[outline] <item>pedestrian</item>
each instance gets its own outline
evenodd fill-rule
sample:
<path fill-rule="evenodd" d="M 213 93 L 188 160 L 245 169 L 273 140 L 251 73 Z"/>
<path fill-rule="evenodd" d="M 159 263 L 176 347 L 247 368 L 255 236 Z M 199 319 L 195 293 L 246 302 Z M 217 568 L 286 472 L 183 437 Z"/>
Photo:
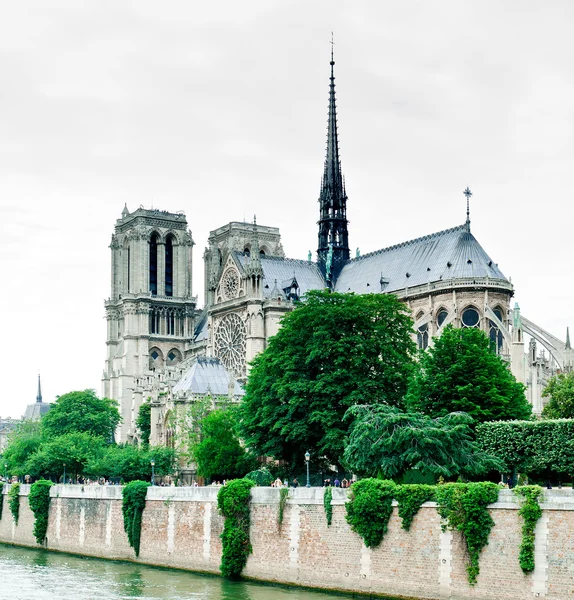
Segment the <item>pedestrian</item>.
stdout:
<path fill-rule="evenodd" d="M 291 485 L 292 485 L 293 488 L 297 488 L 299 484 L 298 485 L 298 480 L 295 478 L 294 478 Z"/>
<path fill-rule="evenodd" d="M 338 478 L 337 477 L 334 481 L 334 486 L 338 488 L 339 486 L 340 488 L 340 482 Z"/>

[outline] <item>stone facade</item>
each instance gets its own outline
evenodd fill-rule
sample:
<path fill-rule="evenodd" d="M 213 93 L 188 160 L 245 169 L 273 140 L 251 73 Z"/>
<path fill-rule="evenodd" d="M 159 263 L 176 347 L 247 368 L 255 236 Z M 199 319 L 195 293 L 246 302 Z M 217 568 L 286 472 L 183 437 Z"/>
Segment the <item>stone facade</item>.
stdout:
<path fill-rule="evenodd" d="M 495 524 L 480 558 L 480 572 L 476 586 L 468 585 L 463 542 L 458 533 L 441 531 L 439 516 L 433 503 L 425 503 L 416 516 L 409 532 L 402 530 L 396 507 L 390 519 L 388 531 L 380 547 L 368 550 L 345 521 L 346 490 L 333 489 L 333 524 L 328 528 L 323 505 L 323 488 L 290 490 L 282 526 L 278 525 L 279 490 L 271 488 L 253 488 L 251 502 L 251 541 L 253 549 L 243 574 L 256 580 L 393 597 L 430 599 L 485 600 L 540 598 L 563 600 L 572 594 L 572 565 L 574 561 L 574 497 L 571 489 L 546 491 L 541 518 L 536 529 L 535 553 L 536 567 L 532 574 L 524 575 L 519 566 L 518 557 L 522 525 L 516 497 L 509 490 L 502 490 L 498 501 L 489 508 Z M 115 486 L 60 486 L 53 486 L 47 541 L 47 549 L 112 559 L 121 559 L 200 572 L 219 573 L 223 519 L 217 509 L 217 488 L 149 488 L 143 517 L 140 556 L 136 559 L 123 530 L 121 487 Z M 27 504 L 28 485 L 21 487 L 20 521 L 16 527 L 5 501 L 0 527 L 0 543 L 37 547 L 32 532 L 34 518 Z"/>

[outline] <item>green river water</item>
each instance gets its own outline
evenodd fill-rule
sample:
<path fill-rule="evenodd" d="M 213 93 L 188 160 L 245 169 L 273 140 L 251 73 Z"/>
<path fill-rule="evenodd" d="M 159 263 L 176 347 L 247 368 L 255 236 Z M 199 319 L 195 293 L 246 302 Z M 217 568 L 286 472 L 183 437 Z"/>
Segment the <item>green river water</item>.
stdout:
<path fill-rule="evenodd" d="M 0 600 L 117 600 L 124 599 L 217 600 L 323 600 L 350 597 L 286 587 L 270 586 L 245 582 L 230 582 L 218 577 L 203 576 L 180 571 L 150 567 L 132 563 L 101 560 L 0 544 Z"/>

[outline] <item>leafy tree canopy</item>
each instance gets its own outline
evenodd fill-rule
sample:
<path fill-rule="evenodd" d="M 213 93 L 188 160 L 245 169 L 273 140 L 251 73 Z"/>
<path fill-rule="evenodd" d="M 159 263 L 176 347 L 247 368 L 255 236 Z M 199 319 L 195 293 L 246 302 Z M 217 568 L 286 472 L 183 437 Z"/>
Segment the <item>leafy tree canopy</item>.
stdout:
<path fill-rule="evenodd" d="M 101 437 L 107 442 L 112 442 L 114 432 L 121 419 L 116 401 L 105 398 L 98 398 L 94 390 L 89 390 L 71 392 L 58 397 L 48 413 L 42 419 L 42 424 L 44 435 L 47 439 L 54 438 L 70 433 L 85 432 L 97 437 Z"/>
<path fill-rule="evenodd" d="M 324 457 L 328 463 L 337 465 L 341 462 L 349 424 L 343 421 L 344 413 L 352 405 L 381 403 L 401 405 L 412 368 L 412 358 L 415 350 L 412 338 L 412 321 L 405 306 L 392 295 L 375 294 L 359 295 L 309 291 L 305 302 L 283 318 L 281 329 L 270 341 L 267 349 L 253 360 L 241 409 L 241 428 L 246 444 L 257 453 L 284 460 L 293 465 L 302 461 L 302 452 L 309 449 L 314 457 Z"/>
<path fill-rule="evenodd" d="M 237 424 L 236 415 L 236 407 L 229 407 L 225 409 L 217 409 L 208 414 L 202 421 L 202 439 L 194 450 L 194 454 L 197 465 L 197 472 L 199 476 L 208 478 L 231 479 L 240 478 L 247 472 L 256 467 L 256 459 L 243 448 L 236 433 Z"/>
<path fill-rule="evenodd" d="M 492 350 L 487 336 L 480 330 L 473 328 L 456 329 L 450 324 L 433 344 L 421 357 L 419 368 L 412 380 L 407 398 L 409 410 L 420 411 L 435 417 L 444 416 L 451 412 L 465 412 L 478 422 L 497 420 L 528 419 L 531 415 L 531 408 L 525 397 L 523 384 L 517 382 L 503 359 Z"/>
<path fill-rule="evenodd" d="M 443 417 L 432 418 L 421 413 L 403 413 L 394 407 L 379 405 L 375 406 L 355 406 L 348 409 L 347 418 L 354 417 L 349 436 L 349 443 L 345 451 L 345 461 L 350 470 L 360 475 L 398 478 L 411 469 L 448 478 L 459 475 L 476 476 L 501 468 L 501 462 L 486 454 L 473 440 L 472 418 L 464 413 L 451 413 Z"/>
<path fill-rule="evenodd" d="M 140 406 L 136 421 L 136 425 L 139 430 L 141 438 L 141 442 L 143 446 L 147 446 L 149 444 L 149 440 L 151 433 L 151 402 L 149 397 Z"/>
<path fill-rule="evenodd" d="M 65 434 L 52 439 L 42 444 L 38 450 L 27 459 L 24 468 L 27 473 L 36 479 L 40 477 L 57 479 L 63 474 L 64 468 L 69 476 L 75 477 L 84 473 L 85 466 L 94 456 L 101 455 L 105 444 L 103 439 L 86 432 L 75 432 Z"/>
<path fill-rule="evenodd" d="M 151 461 L 154 461 L 154 474 L 159 477 L 172 474 L 176 463 L 175 451 L 171 448 L 156 446 L 145 449 L 127 444 L 125 445 L 109 445 L 101 455 L 96 455 L 86 464 L 85 474 L 92 478 L 106 477 L 119 478 L 125 482 L 137 480 L 151 481 Z"/>
<path fill-rule="evenodd" d="M 8 465 L 8 473 L 12 475 L 25 476 L 24 467 L 26 462 L 38 449 L 42 442 L 42 433 L 40 421 L 25 420 L 17 424 L 15 428 L 11 431 L 8 437 L 8 444 L 2 456 L 4 463 Z"/>
<path fill-rule="evenodd" d="M 561 373 L 551 377 L 543 392 L 543 397 L 550 397 L 548 404 L 543 408 L 542 416 L 546 418 L 556 419 L 563 418 L 574 418 L 574 371 L 567 373 Z"/>

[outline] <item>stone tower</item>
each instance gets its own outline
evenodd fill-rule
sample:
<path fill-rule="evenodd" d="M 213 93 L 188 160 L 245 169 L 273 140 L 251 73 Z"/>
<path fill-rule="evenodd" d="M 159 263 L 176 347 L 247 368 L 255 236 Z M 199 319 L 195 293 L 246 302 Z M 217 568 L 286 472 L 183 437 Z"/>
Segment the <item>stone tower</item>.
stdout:
<path fill-rule="evenodd" d="M 131 439 L 135 432 L 135 422 L 142 399 L 142 389 L 170 366 L 174 366 L 184 358 L 186 346 L 193 335 L 196 300 L 192 295 L 192 248 L 194 244 L 184 214 L 139 208 L 131 214 L 125 206 L 121 218 L 117 220 L 111 242 L 111 296 L 105 303 L 107 324 L 107 355 L 103 378 L 103 395 L 119 401 L 122 420 L 116 440 L 123 442 Z"/>
<path fill-rule="evenodd" d="M 332 287 L 343 265 L 350 257 L 348 234 L 348 223 L 346 211 L 347 199 L 339 155 L 337 121 L 335 96 L 334 57 L 331 51 L 331 67 L 328 118 L 328 126 L 326 156 L 319 200 L 320 210 L 317 257 L 318 264 L 329 286 Z"/>

